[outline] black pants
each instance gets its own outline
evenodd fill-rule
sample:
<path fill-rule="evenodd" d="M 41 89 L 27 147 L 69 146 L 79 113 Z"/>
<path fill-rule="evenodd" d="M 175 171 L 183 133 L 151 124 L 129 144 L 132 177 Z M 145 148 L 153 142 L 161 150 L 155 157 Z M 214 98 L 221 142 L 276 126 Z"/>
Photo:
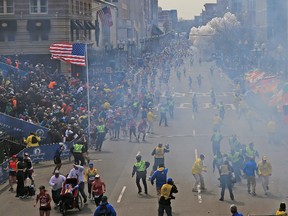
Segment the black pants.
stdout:
<path fill-rule="evenodd" d="M 142 192 L 142 189 L 140 185 L 140 181 L 142 178 L 142 182 L 144 186 L 145 193 L 149 192 L 147 190 L 146 175 L 146 171 L 143 172 L 137 172 L 136 177 L 136 184 L 138 188 L 138 192 Z"/>
<path fill-rule="evenodd" d="M 218 155 L 216 154 L 220 153 L 220 143 L 218 142 L 212 142 L 212 147 L 213 155 Z"/>
<path fill-rule="evenodd" d="M 16 192 L 16 196 L 23 196 L 24 194 L 24 172 L 22 171 L 18 171 L 16 176 L 17 178 L 17 185 Z"/>
<path fill-rule="evenodd" d="M 92 182 L 90 181 L 88 181 L 88 194 L 91 194 L 92 184 Z"/>
<path fill-rule="evenodd" d="M 76 163 L 81 164 L 78 162 L 81 162 L 82 167 L 85 163 L 85 159 L 82 153 L 73 153 L 75 162 Z"/>
<path fill-rule="evenodd" d="M 132 133 L 136 139 L 137 138 L 136 133 L 136 128 L 135 127 L 131 127 L 129 131 L 130 139 L 131 141 L 132 137 Z"/>
<path fill-rule="evenodd" d="M 219 198 L 224 199 L 224 196 L 226 187 L 228 188 L 231 200 L 234 200 L 234 194 L 233 196 L 232 186 L 231 177 L 228 175 L 222 175 L 221 177 L 220 175 L 221 191 L 221 197 Z"/>
<path fill-rule="evenodd" d="M 102 193 L 100 196 L 96 198 L 95 196 L 94 199 L 96 206 L 99 206 L 101 201 L 101 199 L 103 195 Z"/>
<path fill-rule="evenodd" d="M 34 181 L 32 177 L 32 171 L 26 170 L 25 174 L 24 175 L 24 179 L 25 181 L 28 177 L 31 181 L 33 185 Z"/>
<path fill-rule="evenodd" d="M 105 137 L 105 133 L 101 134 L 103 133 L 99 133 L 96 141 L 96 150 L 101 150 L 103 142 L 104 142 Z"/>
<path fill-rule="evenodd" d="M 52 190 L 52 198 L 54 203 L 57 204 L 58 204 L 60 200 L 60 196 L 62 188 L 60 188 L 56 190 Z"/>
<path fill-rule="evenodd" d="M 164 209 L 167 215 L 168 216 L 172 216 L 172 209 L 171 205 L 167 205 L 159 204 L 158 211 L 158 216 L 163 216 L 164 214 Z"/>
<path fill-rule="evenodd" d="M 83 196 L 84 202 L 87 200 L 87 197 L 84 190 L 84 182 L 80 182 L 79 185 L 79 193 L 80 191 L 82 198 Z"/>

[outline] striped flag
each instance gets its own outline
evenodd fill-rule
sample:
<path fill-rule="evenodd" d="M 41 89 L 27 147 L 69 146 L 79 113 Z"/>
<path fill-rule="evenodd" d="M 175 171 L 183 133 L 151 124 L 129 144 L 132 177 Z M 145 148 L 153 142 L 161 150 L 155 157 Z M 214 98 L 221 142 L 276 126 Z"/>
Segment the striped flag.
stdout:
<path fill-rule="evenodd" d="M 66 42 L 62 42 L 64 43 L 56 43 L 51 45 L 50 48 L 51 58 L 54 59 L 58 59 L 64 61 L 64 62 L 74 64 L 80 66 L 86 66 L 85 58 L 85 54 L 86 50 L 85 47 L 86 45 L 85 44 L 77 43 L 74 44 Z"/>
<path fill-rule="evenodd" d="M 105 7 L 98 11 L 97 10 L 97 14 L 100 18 L 101 22 L 104 26 L 109 26 L 109 27 L 113 26 L 112 14 L 111 13 L 110 7 L 105 6 Z"/>

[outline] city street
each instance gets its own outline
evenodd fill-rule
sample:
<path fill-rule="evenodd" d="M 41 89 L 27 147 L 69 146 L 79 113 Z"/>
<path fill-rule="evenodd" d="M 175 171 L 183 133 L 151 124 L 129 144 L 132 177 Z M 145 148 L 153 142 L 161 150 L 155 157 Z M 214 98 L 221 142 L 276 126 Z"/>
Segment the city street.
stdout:
<path fill-rule="evenodd" d="M 171 71 L 170 87 L 173 89 L 175 101 L 175 119 L 168 118 L 168 127 L 158 127 L 159 115 L 156 111 L 157 119 L 154 125 L 155 134 L 147 134 L 147 142 L 129 143 L 127 138 L 122 137 L 121 141 L 115 141 L 105 140 L 103 147 L 103 151 L 95 153 L 94 150 L 90 150 L 90 156 L 99 172 L 107 187 L 108 202 L 112 204 L 119 216 L 132 216 L 136 215 L 147 216 L 157 215 L 158 201 L 155 187 L 148 182 L 148 195 L 138 194 L 135 179 L 131 177 L 132 169 L 137 154 L 142 155 L 142 159 L 150 162 L 151 166 L 148 170 L 148 175 L 153 165 L 153 159 L 151 153 L 158 143 L 170 144 L 170 153 L 165 154 L 165 165 L 169 169 L 168 176 L 174 180 L 179 192 L 172 201 L 173 215 L 178 216 L 187 216 L 191 215 L 200 216 L 211 215 L 215 216 L 230 215 L 229 208 L 231 204 L 236 204 L 243 215 L 254 214 L 274 214 L 281 201 L 285 201 L 288 194 L 286 183 L 287 144 L 283 141 L 274 146 L 269 145 L 266 129 L 266 122 L 261 120 L 254 123 L 254 131 L 250 131 L 248 123 L 245 118 L 238 119 L 235 106 L 233 104 L 233 91 L 234 87 L 231 81 L 223 74 L 216 72 L 211 76 L 209 70 L 211 63 L 196 64 L 191 68 L 187 60 L 186 69 L 186 77 L 181 76 L 181 82 L 176 79 L 176 71 Z M 221 152 L 229 154 L 228 137 L 236 133 L 240 141 L 246 144 L 253 142 L 260 155 L 256 162 L 265 154 L 273 166 L 273 173 L 270 179 L 270 194 L 265 197 L 260 181 L 257 181 L 256 191 L 257 196 L 253 197 L 247 193 L 247 188 L 245 178 L 241 183 L 234 186 L 235 201 L 230 200 L 228 191 L 226 190 L 224 202 L 219 201 L 220 195 L 219 181 L 217 180 L 219 176 L 217 172 L 213 173 L 212 168 L 213 155 L 210 140 L 212 133 L 212 118 L 219 109 L 210 105 L 210 92 L 211 88 L 215 90 L 217 102 L 224 101 L 226 112 L 221 132 L 224 137 L 221 147 Z M 38 215 L 38 208 L 33 208 L 34 198 L 22 200 L 15 198 L 15 193 L 10 193 L 7 188 L 0 196 L 0 215 L 22 216 Z M 207 190 L 199 195 L 191 190 L 195 181 L 191 173 L 191 168 L 196 156 L 202 154 L 206 155 L 204 163 L 207 167 L 207 173 L 203 173 Z M 36 165 L 35 174 L 36 188 L 44 184 L 50 191 L 48 182 L 54 167 L 51 161 L 44 164 Z M 66 215 L 93 215 L 95 208 L 94 202 L 88 200 L 88 205 L 84 206 L 81 212 L 74 210 Z M 191 102 L 193 93 L 197 93 L 199 108 L 198 114 L 192 113 Z M 72 167 L 71 163 L 65 163 L 61 169 L 61 173 L 66 175 Z M 200 72 L 203 77 L 201 89 L 197 86 L 196 78 Z M 190 74 L 193 80 L 193 91 L 189 91 L 188 80 Z M 59 209 L 52 209 L 51 216 L 60 215 Z"/>

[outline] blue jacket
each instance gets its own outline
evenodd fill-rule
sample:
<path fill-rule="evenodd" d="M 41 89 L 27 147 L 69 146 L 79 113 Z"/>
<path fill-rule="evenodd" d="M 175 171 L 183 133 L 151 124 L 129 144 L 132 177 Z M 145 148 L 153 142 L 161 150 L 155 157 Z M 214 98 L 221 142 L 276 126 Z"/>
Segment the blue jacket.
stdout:
<path fill-rule="evenodd" d="M 156 180 L 156 188 L 161 188 L 163 184 L 165 184 L 167 180 L 167 178 L 168 168 L 165 168 L 161 167 L 159 168 L 155 171 L 151 177 L 151 183 L 154 183 L 155 178 Z"/>
<path fill-rule="evenodd" d="M 116 212 L 114 208 L 110 204 L 105 202 L 105 203 L 102 202 L 96 209 L 94 213 L 94 216 L 99 216 L 100 214 L 100 210 L 102 205 L 106 205 L 107 209 L 109 214 L 108 215 L 112 216 L 116 216 Z"/>
<path fill-rule="evenodd" d="M 244 216 L 240 213 L 237 212 L 232 215 L 233 216 Z"/>
<path fill-rule="evenodd" d="M 244 165 L 244 166 L 243 170 L 246 175 L 249 176 L 255 176 L 255 172 L 257 172 L 258 168 L 256 162 L 253 160 L 254 161 L 250 160 Z"/>

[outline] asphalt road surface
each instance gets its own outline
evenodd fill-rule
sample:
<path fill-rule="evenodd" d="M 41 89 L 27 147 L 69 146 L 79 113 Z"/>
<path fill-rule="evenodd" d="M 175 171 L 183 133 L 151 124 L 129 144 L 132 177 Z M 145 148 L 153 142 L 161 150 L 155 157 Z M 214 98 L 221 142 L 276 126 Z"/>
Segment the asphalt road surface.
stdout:
<path fill-rule="evenodd" d="M 120 216 L 132 216 L 136 215 L 147 216 L 157 216 L 158 199 L 155 187 L 148 183 L 148 195 L 138 195 L 135 178 L 131 178 L 132 167 L 135 162 L 135 156 L 140 153 L 143 159 L 149 161 L 153 165 L 152 149 L 159 143 L 169 143 L 171 152 L 165 155 L 165 166 L 169 168 L 168 177 L 172 177 L 180 192 L 175 195 L 177 200 L 172 200 L 173 216 L 187 216 L 191 215 L 200 216 L 211 215 L 215 216 L 230 215 L 229 208 L 231 204 L 236 204 L 239 211 L 245 215 L 252 214 L 274 214 L 281 201 L 285 201 L 288 194 L 286 183 L 287 175 L 286 165 L 288 160 L 286 156 L 287 144 L 283 141 L 274 146 L 269 145 L 267 141 L 266 122 L 262 119 L 254 124 L 255 130 L 250 132 L 247 121 L 243 118 L 238 119 L 233 102 L 233 91 L 234 87 L 229 79 L 221 73 L 215 72 L 212 78 L 209 72 L 210 64 L 206 63 L 191 67 L 186 64 L 186 78 L 182 76 L 182 80 L 178 82 L 174 72 L 171 77 L 171 86 L 174 92 L 175 102 L 175 119 L 168 119 L 169 127 L 159 127 L 155 121 L 155 135 L 148 134 L 146 143 L 129 143 L 127 138 L 123 138 L 119 141 L 105 141 L 102 153 L 90 151 L 90 155 L 107 186 L 108 201 L 112 204 Z M 258 196 L 253 197 L 247 193 L 247 188 L 245 180 L 241 183 L 234 186 L 235 201 L 230 201 L 227 189 L 224 202 L 219 201 L 220 192 L 218 174 L 212 172 L 212 147 L 210 141 L 212 133 L 212 118 L 217 110 L 210 105 L 210 91 L 213 86 L 217 96 L 217 102 L 223 101 L 226 108 L 226 114 L 221 132 L 224 137 L 221 147 L 223 153 L 228 152 L 228 137 L 235 133 L 241 142 L 246 144 L 253 141 L 261 157 L 266 154 L 273 166 L 273 174 L 270 179 L 270 194 L 266 197 L 259 181 L 257 181 L 256 192 Z M 33 208 L 34 198 L 22 200 L 15 198 L 15 194 L 5 190 L 0 196 L 0 215 L 18 216 L 23 215 L 27 216 L 38 215 L 38 208 Z M 203 153 L 206 157 L 204 162 L 208 170 L 204 175 L 207 191 L 201 193 L 201 200 L 197 193 L 192 192 L 192 187 L 195 181 L 191 173 L 191 168 L 196 156 Z M 38 165 L 34 172 L 36 186 L 44 185 L 49 188 L 48 182 L 53 170 L 53 163 L 48 163 Z M 85 205 L 81 212 L 77 211 L 70 211 L 67 215 L 93 215 L 95 208 L 94 202 L 88 200 L 88 205 Z M 198 93 L 199 112 L 193 115 L 191 107 L 192 92 Z M 201 88 L 197 87 L 196 77 L 200 72 L 204 78 Z M 71 163 L 67 163 L 62 167 L 61 172 L 67 174 L 72 167 Z M 188 86 L 188 75 L 193 77 L 193 88 L 191 93 Z M 59 210 L 53 208 L 50 215 L 60 215 Z"/>

